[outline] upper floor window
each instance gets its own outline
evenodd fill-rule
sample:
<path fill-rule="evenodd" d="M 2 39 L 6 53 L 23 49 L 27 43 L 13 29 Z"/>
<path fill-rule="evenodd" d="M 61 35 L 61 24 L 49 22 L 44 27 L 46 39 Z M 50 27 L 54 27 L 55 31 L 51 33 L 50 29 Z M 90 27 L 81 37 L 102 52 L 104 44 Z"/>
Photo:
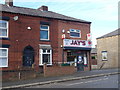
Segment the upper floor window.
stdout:
<path fill-rule="evenodd" d="M 47 25 L 41 25 L 40 28 L 40 40 L 49 40 L 49 26 Z"/>
<path fill-rule="evenodd" d="M 81 31 L 79 30 L 74 29 L 70 29 L 70 37 L 74 37 L 79 38 L 81 37 Z"/>
<path fill-rule="evenodd" d="M 8 21 L 2 20 L 0 20 L 0 37 L 7 38 L 8 36 Z"/>
<path fill-rule="evenodd" d="M 8 48 L 0 48 L 0 67 L 8 67 Z"/>

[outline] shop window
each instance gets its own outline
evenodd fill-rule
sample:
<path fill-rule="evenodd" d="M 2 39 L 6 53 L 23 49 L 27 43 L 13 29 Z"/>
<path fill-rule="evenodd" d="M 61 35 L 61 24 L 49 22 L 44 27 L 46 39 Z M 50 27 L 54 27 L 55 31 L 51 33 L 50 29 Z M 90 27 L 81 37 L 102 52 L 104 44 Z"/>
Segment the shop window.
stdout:
<path fill-rule="evenodd" d="M 2 20 L 0 20 L 0 37 L 4 38 L 8 38 L 8 21 Z"/>
<path fill-rule="evenodd" d="M 73 62 L 75 58 L 75 54 L 74 56 L 72 52 L 67 52 L 67 62 Z"/>
<path fill-rule="evenodd" d="M 70 37 L 74 37 L 79 38 L 81 37 L 81 31 L 79 30 L 74 29 L 70 29 Z"/>
<path fill-rule="evenodd" d="M 8 67 L 8 48 L 0 48 L 0 67 Z"/>
<path fill-rule="evenodd" d="M 40 28 L 40 40 L 49 40 L 49 26 L 47 25 L 41 25 Z"/>
<path fill-rule="evenodd" d="M 107 51 L 102 51 L 102 60 L 107 60 Z"/>
<path fill-rule="evenodd" d="M 49 50 L 45 49 L 40 49 L 40 65 L 43 65 L 45 63 L 48 65 L 52 65 L 52 50 L 47 49 Z"/>

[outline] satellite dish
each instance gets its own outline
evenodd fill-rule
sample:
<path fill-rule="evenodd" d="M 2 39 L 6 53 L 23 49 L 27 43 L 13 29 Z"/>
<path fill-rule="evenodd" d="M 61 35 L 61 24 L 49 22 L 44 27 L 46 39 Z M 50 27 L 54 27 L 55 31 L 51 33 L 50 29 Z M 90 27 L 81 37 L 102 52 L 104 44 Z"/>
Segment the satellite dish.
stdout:
<path fill-rule="evenodd" d="M 18 20 L 18 16 L 14 16 L 13 18 L 16 22 Z"/>

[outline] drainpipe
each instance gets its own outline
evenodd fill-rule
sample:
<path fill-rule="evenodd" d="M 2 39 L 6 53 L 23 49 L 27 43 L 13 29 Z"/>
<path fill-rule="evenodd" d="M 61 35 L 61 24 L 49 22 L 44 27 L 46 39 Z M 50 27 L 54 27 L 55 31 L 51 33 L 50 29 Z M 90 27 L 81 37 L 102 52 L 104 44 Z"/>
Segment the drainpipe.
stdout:
<path fill-rule="evenodd" d="M 61 46 L 63 50 L 62 51 L 62 65 L 64 62 L 64 44 L 65 34 L 65 30 L 63 28 L 62 33 L 63 33 L 62 36 L 62 46 Z"/>
<path fill-rule="evenodd" d="M 19 81 L 21 78 L 21 73 L 19 71 Z"/>
<path fill-rule="evenodd" d="M 102 69 L 105 64 L 105 62 L 103 62 L 99 69 L 99 70 Z"/>
<path fill-rule="evenodd" d="M 64 62 L 64 49 L 63 47 L 62 54 L 62 65 Z"/>

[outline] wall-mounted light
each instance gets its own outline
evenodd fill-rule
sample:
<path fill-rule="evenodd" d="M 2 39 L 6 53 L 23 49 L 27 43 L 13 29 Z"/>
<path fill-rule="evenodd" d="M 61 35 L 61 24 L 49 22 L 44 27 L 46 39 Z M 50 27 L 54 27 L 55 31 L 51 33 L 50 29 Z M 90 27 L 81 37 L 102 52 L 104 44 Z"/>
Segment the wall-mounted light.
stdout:
<path fill-rule="evenodd" d="M 70 32 L 71 31 L 67 31 L 68 35 Z"/>
<path fill-rule="evenodd" d="M 27 27 L 28 30 L 31 30 L 31 27 Z"/>
<path fill-rule="evenodd" d="M 65 30 L 63 28 L 62 33 L 65 33 Z"/>
<path fill-rule="evenodd" d="M 17 21 L 19 17 L 18 16 L 14 16 L 13 19 L 15 21 Z"/>

